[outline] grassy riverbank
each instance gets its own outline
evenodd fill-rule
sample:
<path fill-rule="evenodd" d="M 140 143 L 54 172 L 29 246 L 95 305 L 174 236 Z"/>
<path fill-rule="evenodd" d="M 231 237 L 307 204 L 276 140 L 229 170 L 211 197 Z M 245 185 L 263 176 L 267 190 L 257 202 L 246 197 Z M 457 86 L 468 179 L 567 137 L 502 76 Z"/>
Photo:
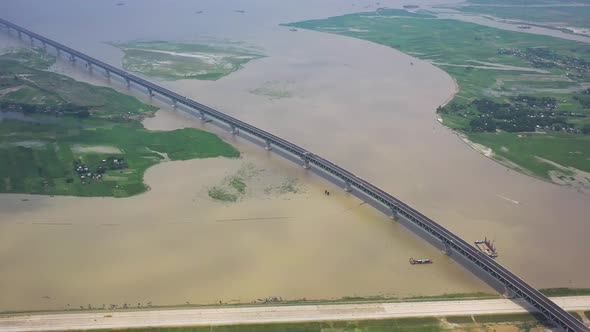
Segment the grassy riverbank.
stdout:
<path fill-rule="evenodd" d="M 211 45 L 188 43 L 175 43 L 160 41 L 139 41 L 126 43 L 113 43 L 112 45 L 119 48 L 124 52 L 123 67 L 127 70 L 168 80 L 188 79 L 211 80 L 217 80 L 239 69 L 250 61 L 263 57 L 261 54 L 231 45 Z"/>
<path fill-rule="evenodd" d="M 334 299 L 285 299 L 280 302 L 233 303 L 195 304 L 161 305 L 150 303 L 142 303 L 137 307 L 123 304 L 117 305 L 115 310 L 135 311 L 165 309 L 188 309 L 252 307 L 265 306 L 287 306 L 310 305 L 364 304 L 379 303 L 396 303 L 419 302 L 482 300 L 504 298 L 498 294 L 478 292 L 479 293 L 455 293 L 426 296 L 415 296 L 405 297 L 383 296 L 349 297 Z M 74 305 L 62 310 L 20 311 L 14 311 L 0 312 L 0 315 L 46 314 L 64 312 L 108 312 L 112 311 L 98 305 L 92 306 L 88 310 L 88 305 Z M 541 293 L 549 297 L 578 296 L 583 296 L 590 295 L 590 288 L 550 288 L 546 289 L 538 289 Z"/>
<path fill-rule="evenodd" d="M 133 97 L 119 93 L 112 89 L 90 85 L 44 70 L 55 60 L 36 50 L 16 50 L 0 55 L 0 161 L 0 192 L 58 195 L 125 197 L 143 192 L 148 189 L 143 182 L 143 174 L 147 168 L 158 163 L 167 157 L 171 160 L 181 160 L 222 156 L 237 157 L 239 152 L 212 134 L 194 129 L 185 129 L 166 132 L 157 132 L 145 130 L 140 122 L 144 117 L 153 115 L 157 108 L 142 103 Z"/>
<path fill-rule="evenodd" d="M 374 12 L 353 14 L 287 24 L 294 27 L 354 37 L 389 46 L 432 63 L 449 73 L 458 83 L 460 90 L 449 104 L 437 110 L 444 124 L 463 133 L 472 141 L 492 148 L 491 156 L 508 166 L 549 181 L 562 177 L 567 184 L 590 187 L 590 179 L 585 180 L 583 176 L 572 176 L 577 170 L 590 173 L 590 105 L 588 101 L 590 81 L 590 45 L 544 36 L 502 30 L 454 20 L 442 19 L 426 14 L 384 9 Z"/>

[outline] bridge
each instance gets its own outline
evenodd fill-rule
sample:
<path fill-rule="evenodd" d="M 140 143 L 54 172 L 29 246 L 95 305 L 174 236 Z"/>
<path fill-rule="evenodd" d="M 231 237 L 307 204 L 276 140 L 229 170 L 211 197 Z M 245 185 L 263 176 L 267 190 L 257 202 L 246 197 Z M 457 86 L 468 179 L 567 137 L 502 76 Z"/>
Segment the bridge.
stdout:
<path fill-rule="evenodd" d="M 0 19 L 0 25 L 4 26 L 10 34 L 13 29 L 21 40 L 24 34 L 33 45 L 36 39 L 46 49 L 48 45 L 54 48 L 58 56 L 63 52 L 73 61 L 85 61 L 91 70 L 93 66 L 103 70 L 108 78 L 114 75 L 119 76 L 128 86 L 132 83 L 145 89 L 150 96 L 157 94 L 170 100 L 174 106 L 183 105 L 192 113 L 198 115 L 203 121 L 207 117 L 217 120 L 227 125 L 232 133 L 244 132 L 260 140 L 269 151 L 274 145 L 300 159 L 303 167 L 309 168 L 313 165 L 330 175 L 335 179 L 342 181 L 345 191 L 351 191 L 355 188 L 366 195 L 388 208 L 393 219 L 404 218 L 442 243 L 446 254 L 456 253 L 472 263 L 504 286 L 505 290 L 523 299 L 545 316 L 548 321 L 567 331 L 590 331 L 585 325 L 530 285 L 501 265 L 469 244 L 458 236 L 388 193 L 339 166 L 293 143 L 202 104 L 115 67 L 5 20 Z"/>

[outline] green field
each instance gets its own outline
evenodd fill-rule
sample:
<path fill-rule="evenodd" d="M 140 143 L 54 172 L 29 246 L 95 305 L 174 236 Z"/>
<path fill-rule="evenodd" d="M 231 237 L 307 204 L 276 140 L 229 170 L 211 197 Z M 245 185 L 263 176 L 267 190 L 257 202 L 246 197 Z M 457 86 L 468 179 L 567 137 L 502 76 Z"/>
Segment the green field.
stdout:
<path fill-rule="evenodd" d="M 128 70 L 150 76 L 170 80 L 188 79 L 211 80 L 217 80 L 239 69 L 250 61 L 263 57 L 259 53 L 232 45 L 222 45 L 216 46 L 188 43 L 174 43 L 162 41 L 140 41 L 125 43 L 112 43 L 111 45 L 119 48 L 124 52 L 123 67 Z"/>
<path fill-rule="evenodd" d="M 580 173 L 571 180 L 567 166 L 590 173 L 590 105 L 587 101 L 590 91 L 585 91 L 586 86 L 590 85 L 590 45 L 551 37 L 509 31 L 448 19 L 438 19 L 431 15 L 392 9 L 385 9 L 374 12 L 351 14 L 324 19 L 290 23 L 288 26 L 348 36 L 386 45 L 432 63 L 449 73 L 458 83 L 460 90 L 448 105 L 437 110 L 445 125 L 467 134 L 470 140 L 491 147 L 498 160 L 508 166 L 543 179 L 552 180 L 557 176 L 563 177 L 568 184 L 588 187 Z M 519 132 L 544 131 L 544 136 L 538 135 L 518 137 Z M 561 165 L 560 167 L 543 162 L 537 156 Z"/>
<path fill-rule="evenodd" d="M 51 64 L 40 51 L 17 50 L 0 55 L 0 179 L 0 192 L 59 195 L 124 197 L 144 192 L 149 188 L 143 183 L 143 174 L 147 168 L 160 162 L 166 153 L 171 160 L 181 160 L 222 156 L 237 157 L 239 152 L 212 134 L 194 129 L 186 129 L 164 132 L 145 130 L 139 121 L 147 116 L 152 116 L 156 109 L 152 106 L 141 103 L 136 98 L 119 93 L 112 89 L 78 82 L 64 76 L 42 70 Z M 86 167 L 88 171 L 79 171 L 77 167 Z"/>
<path fill-rule="evenodd" d="M 539 289 L 540 292 L 549 297 L 568 296 L 577 296 L 590 295 L 590 288 L 550 288 L 546 289 Z"/>

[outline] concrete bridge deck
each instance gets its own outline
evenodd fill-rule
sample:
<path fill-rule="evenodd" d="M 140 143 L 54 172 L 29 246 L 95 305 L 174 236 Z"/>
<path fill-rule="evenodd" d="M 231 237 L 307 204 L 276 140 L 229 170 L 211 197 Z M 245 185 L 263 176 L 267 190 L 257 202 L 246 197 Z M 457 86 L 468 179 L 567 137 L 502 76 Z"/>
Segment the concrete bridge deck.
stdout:
<path fill-rule="evenodd" d="M 190 113 L 198 115 L 203 119 L 209 117 L 228 125 L 232 133 L 243 132 L 261 140 L 268 149 L 275 146 L 301 159 L 304 167 L 316 166 L 336 179 L 343 181 L 344 188 L 349 191 L 355 188 L 361 192 L 387 207 L 391 212 L 392 219 L 403 217 L 414 225 L 440 241 L 444 246 L 444 252 L 448 254 L 454 252 L 481 269 L 504 286 L 506 290 L 517 296 L 522 298 L 533 308 L 539 311 L 557 326 L 569 331 L 590 331 L 579 321 L 533 287 L 450 231 L 393 196 L 341 167 L 297 145 L 263 130 L 190 99 L 115 67 L 5 20 L 0 19 L 0 24 L 7 28 L 8 32 L 15 30 L 20 38 L 24 35 L 28 37 L 32 43 L 36 40 L 40 42 L 45 49 L 48 45 L 54 48 L 58 54 L 67 53 L 72 61 L 85 61 L 90 67 L 94 66 L 103 70 L 107 76 L 117 75 L 129 85 L 133 83 L 146 89 L 150 96 L 156 94 L 169 99 L 175 106 L 180 104 L 186 106 Z"/>

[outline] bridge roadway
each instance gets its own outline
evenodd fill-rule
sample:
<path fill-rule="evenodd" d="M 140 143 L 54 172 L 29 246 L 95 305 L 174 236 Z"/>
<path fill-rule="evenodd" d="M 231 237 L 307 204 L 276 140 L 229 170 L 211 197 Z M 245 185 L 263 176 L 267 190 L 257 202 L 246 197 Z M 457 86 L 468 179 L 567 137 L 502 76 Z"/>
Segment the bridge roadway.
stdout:
<path fill-rule="evenodd" d="M 567 331 L 590 331 L 590 330 L 574 317 L 527 283 L 456 235 L 388 193 L 337 165 L 299 146 L 263 130 L 190 99 L 115 67 L 5 20 L 0 18 L 0 24 L 4 25 L 8 30 L 13 29 L 21 36 L 21 33 L 29 37 L 31 42 L 35 39 L 41 42 L 43 46 L 50 45 L 56 49 L 57 53 L 63 52 L 68 53 L 74 62 L 77 58 L 86 61 L 89 66 L 93 65 L 102 68 L 108 76 L 115 74 L 125 80 L 128 85 L 132 82 L 147 89 L 150 96 L 157 93 L 171 100 L 175 105 L 179 103 L 199 112 L 202 119 L 206 115 L 229 125 L 234 134 L 238 129 L 264 141 L 268 149 L 274 145 L 302 159 L 304 166 L 314 165 L 344 182 L 347 191 L 354 187 L 391 209 L 392 217 L 398 218 L 402 216 L 420 228 L 441 241 L 445 248 L 446 253 L 456 252 L 483 270 L 504 285 L 506 289 L 525 300 L 545 316 L 551 322 Z"/>

